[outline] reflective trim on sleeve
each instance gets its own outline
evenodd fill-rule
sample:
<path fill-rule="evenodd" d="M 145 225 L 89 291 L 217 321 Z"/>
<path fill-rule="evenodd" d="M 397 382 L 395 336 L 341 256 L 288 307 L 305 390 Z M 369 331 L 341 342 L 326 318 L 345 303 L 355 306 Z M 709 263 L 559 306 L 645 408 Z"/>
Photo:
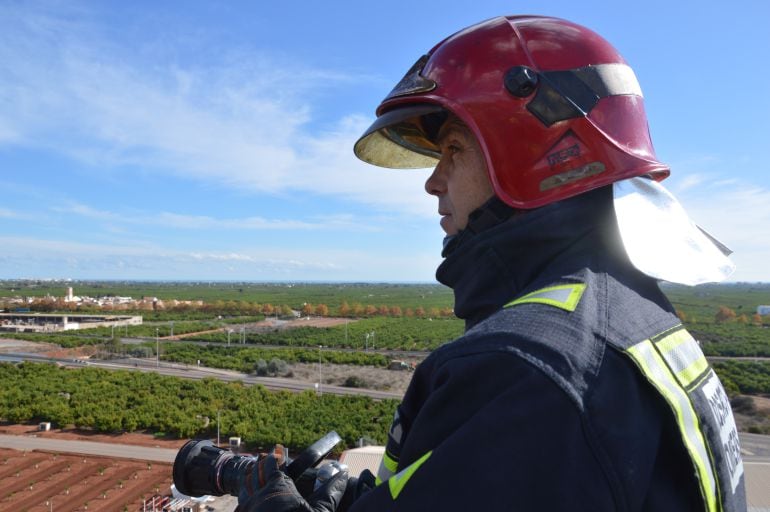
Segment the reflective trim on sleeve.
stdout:
<path fill-rule="evenodd" d="M 532 292 L 510 302 L 504 306 L 506 308 L 520 304 L 533 303 L 539 303 L 548 305 L 572 312 L 575 310 L 586 287 L 585 284 L 579 283 L 548 287 Z"/>
<path fill-rule="evenodd" d="M 397 471 L 398 461 L 393 458 L 385 451 L 378 470 L 377 475 L 375 482 L 377 486 L 378 485 L 383 482 L 389 479 Z"/>
<path fill-rule="evenodd" d="M 639 367 L 645 376 L 658 390 L 668 403 L 675 413 L 677 424 L 682 438 L 695 467 L 702 496 L 708 512 L 716 512 L 720 510 L 717 494 L 716 479 L 707 446 L 701 430 L 698 418 L 687 394 L 656 349 L 651 340 L 645 340 L 628 349 L 628 353 Z"/>
<path fill-rule="evenodd" d="M 391 495 L 394 501 L 398 496 L 402 491 L 408 482 L 417 470 L 431 455 L 433 451 L 429 451 L 413 463 L 398 473 L 390 477 L 388 483 Z"/>

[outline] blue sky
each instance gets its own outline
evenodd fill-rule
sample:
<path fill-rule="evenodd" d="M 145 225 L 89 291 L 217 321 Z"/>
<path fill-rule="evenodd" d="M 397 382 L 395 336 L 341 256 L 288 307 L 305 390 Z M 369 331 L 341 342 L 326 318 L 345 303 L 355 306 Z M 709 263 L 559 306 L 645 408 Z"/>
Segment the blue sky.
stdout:
<path fill-rule="evenodd" d="M 444 37 L 468 25 L 501 14 L 539 13 L 564 17 L 592 28 L 610 40 L 633 66 L 643 88 L 652 135 L 659 158 L 672 166 L 673 176 L 666 182 L 697 222 L 733 248 L 738 269 L 731 280 L 770 282 L 770 186 L 767 179 L 770 107 L 769 31 L 770 4 L 762 0 L 722 2 L 475 1 L 416 2 L 286 1 L 89 2 L 0 0 L 0 278 L 147 279 L 200 280 L 432 281 L 443 237 L 434 200 L 422 191 L 428 171 L 382 170 L 356 161 L 351 144 L 372 120 L 375 107 L 417 58 Z"/>

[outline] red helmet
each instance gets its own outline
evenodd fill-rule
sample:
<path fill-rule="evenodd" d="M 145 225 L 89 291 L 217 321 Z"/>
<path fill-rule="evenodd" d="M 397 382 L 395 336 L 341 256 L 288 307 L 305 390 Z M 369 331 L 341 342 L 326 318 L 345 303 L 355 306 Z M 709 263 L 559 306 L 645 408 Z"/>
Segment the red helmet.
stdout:
<path fill-rule="evenodd" d="M 474 133 L 484 153 L 492 185 L 498 198 L 516 208 L 534 208 L 627 178 L 646 174 L 660 181 L 669 175 L 669 168 L 657 160 L 650 139 L 641 90 L 632 69 L 608 42 L 585 27 L 560 19 L 535 16 L 514 16 L 494 18 L 463 30 L 442 41 L 416 63 L 376 110 L 378 118 L 354 146 L 358 158 L 379 166 L 395 168 L 422 168 L 435 166 L 441 154 L 434 143 L 435 131 L 448 111 L 460 118 Z"/>

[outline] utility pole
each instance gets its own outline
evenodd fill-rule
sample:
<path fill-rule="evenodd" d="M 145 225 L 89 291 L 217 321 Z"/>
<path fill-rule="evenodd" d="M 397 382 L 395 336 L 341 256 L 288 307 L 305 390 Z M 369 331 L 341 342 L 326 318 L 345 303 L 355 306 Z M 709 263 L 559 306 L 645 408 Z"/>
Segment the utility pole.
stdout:
<path fill-rule="evenodd" d="M 160 329 L 156 328 L 156 367 L 159 367 L 159 330 Z"/>
<path fill-rule="evenodd" d="M 321 353 L 322 345 L 319 345 L 319 384 L 318 391 L 319 397 L 322 393 L 322 387 L 321 389 L 322 383 L 322 364 Z"/>

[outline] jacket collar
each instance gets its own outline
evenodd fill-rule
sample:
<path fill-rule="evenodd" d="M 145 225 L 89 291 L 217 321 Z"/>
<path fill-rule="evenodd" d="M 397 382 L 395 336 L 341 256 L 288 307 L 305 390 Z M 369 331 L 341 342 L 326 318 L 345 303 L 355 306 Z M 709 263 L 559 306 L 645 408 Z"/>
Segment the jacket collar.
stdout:
<path fill-rule="evenodd" d="M 464 239 L 446 258 L 437 270 L 436 276 L 439 282 L 453 289 L 455 297 L 455 315 L 466 320 L 466 330 L 491 315 L 517 296 L 553 282 L 587 267 L 597 270 L 603 270 L 626 257 L 618 238 L 610 188 L 603 188 L 569 199 L 526 212 L 519 212 L 500 223 Z"/>

